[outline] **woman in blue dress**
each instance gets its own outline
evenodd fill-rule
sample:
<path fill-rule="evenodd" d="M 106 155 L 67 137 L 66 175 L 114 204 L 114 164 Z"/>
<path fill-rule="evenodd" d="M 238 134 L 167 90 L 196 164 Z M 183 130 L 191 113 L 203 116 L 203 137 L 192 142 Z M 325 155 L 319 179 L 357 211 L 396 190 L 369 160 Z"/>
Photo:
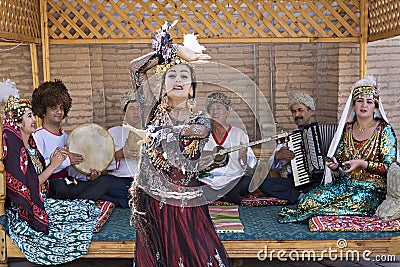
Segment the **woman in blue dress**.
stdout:
<path fill-rule="evenodd" d="M 387 119 L 381 103 L 379 87 L 374 79 L 370 76 L 357 82 L 353 85 L 351 94 L 348 99 L 336 133 L 327 155 L 332 157 L 332 162 L 327 162 L 326 178 L 328 183 L 312 190 L 301 198 L 296 208 L 283 207 L 279 214 L 279 223 L 303 222 L 315 215 L 347 215 L 372 216 L 379 205 L 384 200 L 386 193 L 386 184 L 387 172 L 391 164 L 397 160 L 397 139 L 393 129 Z"/>
<path fill-rule="evenodd" d="M 3 123 L 3 159 L 6 175 L 6 214 L 8 222 L 8 233 L 11 239 L 23 253 L 30 262 L 42 265 L 51 265 L 62 264 L 73 260 L 87 253 L 100 210 L 96 206 L 93 201 L 80 199 L 71 201 L 54 199 L 50 198 L 49 188 L 47 180 L 54 170 L 63 162 L 67 155 L 62 149 L 58 148 L 53 152 L 50 164 L 46 167 L 44 159 L 37 148 L 31 133 L 35 132 L 36 122 L 29 100 L 10 96 L 5 107 L 5 117 Z"/>

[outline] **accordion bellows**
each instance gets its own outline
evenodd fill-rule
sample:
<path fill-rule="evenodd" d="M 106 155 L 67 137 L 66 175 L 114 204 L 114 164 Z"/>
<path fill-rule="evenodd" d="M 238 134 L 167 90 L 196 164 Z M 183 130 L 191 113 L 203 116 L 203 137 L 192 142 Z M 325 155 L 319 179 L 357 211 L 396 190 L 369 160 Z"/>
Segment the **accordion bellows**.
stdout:
<path fill-rule="evenodd" d="M 396 162 L 390 166 L 387 176 L 387 193 L 386 198 L 380 205 L 377 210 L 375 215 L 379 217 L 384 220 L 392 220 L 400 218 L 400 163 Z"/>

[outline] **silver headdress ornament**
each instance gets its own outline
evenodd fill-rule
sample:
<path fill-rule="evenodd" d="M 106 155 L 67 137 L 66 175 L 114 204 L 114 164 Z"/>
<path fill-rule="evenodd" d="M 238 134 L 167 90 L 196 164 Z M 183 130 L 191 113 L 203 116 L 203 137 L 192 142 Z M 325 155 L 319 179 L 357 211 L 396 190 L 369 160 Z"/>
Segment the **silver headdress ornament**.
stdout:
<path fill-rule="evenodd" d="M 352 87 L 352 99 L 354 100 L 361 95 L 371 95 L 376 103 L 378 102 L 379 98 L 380 90 L 374 77 L 370 75 L 356 82 Z"/>
<path fill-rule="evenodd" d="M 303 93 L 299 93 L 289 97 L 288 106 L 289 111 L 291 109 L 293 105 L 298 104 L 302 104 L 307 107 L 311 109 L 313 111 L 315 111 L 315 103 L 313 99 L 309 94 Z"/>
<path fill-rule="evenodd" d="M 175 65 L 180 64 L 188 64 L 188 62 L 177 55 L 178 44 L 172 44 L 172 38 L 169 33 L 170 29 L 175 26 L 178 21 L 176 19 L 173 23 L 165 22 L 161 29 L 157 30 L 156 34 L 152 34 L 152 46 L 159 56 L 159 63 L 156 70 L 157 73 L 164 73 L 170 68 Z M 197 40 L 197 36 L 193 34 L 185 34 L 184 39 L 183 46 L 188 47 L 193 51 L 200 53 L 206 49 L 205 47 L 199 44 Z"/>

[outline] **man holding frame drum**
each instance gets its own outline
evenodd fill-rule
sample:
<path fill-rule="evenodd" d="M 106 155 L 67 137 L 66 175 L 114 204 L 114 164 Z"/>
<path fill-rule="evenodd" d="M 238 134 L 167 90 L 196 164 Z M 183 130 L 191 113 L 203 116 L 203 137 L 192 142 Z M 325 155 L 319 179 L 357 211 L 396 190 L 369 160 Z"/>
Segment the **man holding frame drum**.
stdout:
<path fill-rule="evenodd" d="M 101 176 L 101 171 L 94 169 L 90 169 L 90 174 L 86 176 L 73 168 L 72 165 L 78 165 L 84 161 L 82 155 L 70 152 L 67 145 L 68 135 L 64 132 L 60 126 L 63 119 L 67 116 L 72 104 L 72 100 L 65 85 L 59 80 L 42 83 L 32 94 L 32 110 L 38 117 L 42 119 L 42 126 L 37 129 L 33 135 L 38 148 L 48 164 L 52 152 L 59 146 L 68 156 L 64 162 L 59 166 L 49 179 L 50 188 L 53 198 L 66 199 L 72 199 L 109 200 L 110 181 L 108 177 Z"/>
<path fill-rule="evenodd" d="M 117 206 L 124 208 L 129 208 L 129 194 L 128 190 L 130 187 L 138 167 L 139 151 L 140 147 L 137 143 L 143 138 L 122 125 L 111 127 L 108 131 L 111 135 L 114 141 L 115 149 L 115 153 L 113 153 L 113 160 L 107 169 L 110 182 L 109 200 L 113 202 Z M 127 124 L 139 129 L 141 128 L 141 121 L 138 104 L 135 98 L 133 90 L 130 90 L 121 95 L 120 101 L 121 103 L 121 108 L 124 113 L 124 117 L 123 124 Z"/>

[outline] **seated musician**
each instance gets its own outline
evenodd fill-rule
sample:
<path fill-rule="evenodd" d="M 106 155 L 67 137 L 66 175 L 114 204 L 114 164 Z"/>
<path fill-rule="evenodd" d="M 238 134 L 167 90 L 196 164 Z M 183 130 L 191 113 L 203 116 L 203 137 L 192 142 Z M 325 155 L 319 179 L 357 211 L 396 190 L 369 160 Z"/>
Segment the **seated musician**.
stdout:
<path fill-rule="evenodd" d="M 295 203 L 301 197 L 303 193 L 294 186 L 293 174 L 291 166 L 291 161 L 295 156 L 294 152 L 289 149 L 285 144 L 279 144 L 270 158 L 268 163 L 271 168 L 271 171 L 279 173 L 278 177 L 267 177 L 259 187 L 260 191 L 268 195 L 287 200 L 291 203 Z M 288 103 L 288 109 L 291 111 L 294 122 L 297 126 L 297 129 L 303 129 L 305 125 L 312 123 L 314 121 L 313 117 L 315 109 L 315 103 L 313 99 L 309 94 L 303 93 L 298 93 L 290 97 Z M 315 186 L 315 184 L 311 184 L 310 187 Z M 306 190 L 310 188 L 305 188 Z"/>
<path fill-rule="evenodd" d="M 240 150 L 229 153 L 224 159 L 227 160 L 226 165 L 215 168 L 208 172 L 212 175 L 199 179 L 205 184 L 211 187 L 217 194 L 215 198 L 224 201 L 232 202 L 237 204 L 241 204 L 241 196 L 248 194 L 248 186 L 252 177 L 245 174 L 247 168 L 254 168 L 256 162 L 256 158 L 250 147 L 242 146 Z M 227 123 L 227 119 L 230 113 L 231 107 L 231 102 L 225 94 L 221 92 L 216 92 L 209 95 L 206 100 L 207 110 L 210 115 L 213 128 L 209 140 L 204 149 L 206 151 L 212 151 L 216 146 L 220 146 L 227 148 L 249 143 L 249 139 L 246 133 L 242 130 Z"/>
<path fill-rule="evenodd" d="M 385 197 L 387 185 L 386 181 L 388 169 L 397 159 L 397 140 L 393 128 L 388 122 L 381 103 L 380 90 L 375 80 L 370 76 L 356 82 L 353 86 L 345 107 L 337 130 L 328 152 L 328 156 L 332 157 L 332 162 L 326 161 L 326 184 L 313 189 L 304 195 L 300 200 L 297 207 L 293 209 L 286 207 L 280 211 L 279 223 L 303 222 L 315 215 L 343 215 L 372 216 Z M 332 181 L 332 171 L 335 179 Z"/>
<path fill-rule="evenodd" d="M 112 127 L 108 130 L 113 138 L 115 147 L 115 156 L 107 170 L 111 181 L 110 188 L 108 195 L 113 198 L 111 201 L 118 206 L 125 208 L 129 208 L 129 195 L 128 190 L 132 182 L 133 177 L 135 174 L 137 169 L 139 153 L 139 145 L 136 143 L 143 138 L 141 138 L 133 132 L 121 125 Z M 124 113 L 124 122 L 138 129 L 141 128 L 140 124 L 141 122 L 138 104 L 132 90 L 130 90 L 121 95 L 121 108 Z"/>
<path fill-rule="evenodd" d="M 42 126 L 37 129 L 33 135 L 38 148 L 48 165 L 52 154 L 57 147 L 69 154 L 65 160 L 53 173 L 49 179 L 49 182 L 53 197 L 61 199 L 82 199 L 99 200 L 97 199 L 107 200 L 107 194 L 109 191 L 109 181 L 107 177 L 99 177 L 101 174 L 99 170 L 91 169 L 91 175 L 87 176 L 76 171 L 71 165 L 82 163 L 83 159 L 82 155 L 69 152 L 67 145 L 68 136 L 60 126 L 63 119 L 67 116 L 72 104 L 72 100 L 65 85 L 59 80 L 42 83 L 32 94 L 32 110 L 38 117 L 42 119 Z"/>
<path fill-rule="evenodd" d="M 27 99 L 19 99 L 18 97 L 10 96 L 5 106 L 5 114 L 3 124 L 3 145 L 4 149 L 3 158 L 4 167 L 6 174 L 6 204 L 4 227 L 8 229 L 7 233 L 13 242 L 29 261 L 36 264 L 23 264 L 28 266 L 51 265 L 61 265 L 76 259 L 87 253 L 92 238 L 93 228 L 97 223 L 100 212 L 92 201 L 82 199 L 70 200 L 53 199 L 48 184 L 48 179 L 54 170 L 63 163 L 67 156 L 62 149 L 56 148 L 51 154 L 50 161 L 46 167 L 44 159 L 37 148 L 32 135 L 36 126 L 36 120 L 31 108 L 31 102 Z M 3 246 L 5 246 L 5 239 L 3 235 Z"/>

